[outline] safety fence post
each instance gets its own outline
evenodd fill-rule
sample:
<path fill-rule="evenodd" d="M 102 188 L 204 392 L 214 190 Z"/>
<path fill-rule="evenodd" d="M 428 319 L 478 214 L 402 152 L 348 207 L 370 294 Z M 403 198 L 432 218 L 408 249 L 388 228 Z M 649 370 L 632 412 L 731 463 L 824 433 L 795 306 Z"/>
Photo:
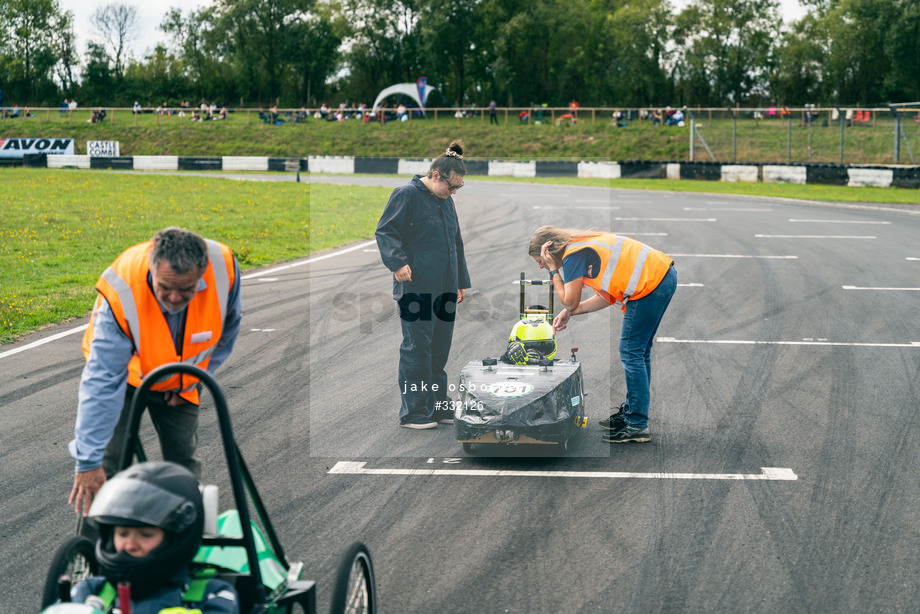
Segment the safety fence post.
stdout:
<path fill-rule="evenodd" d="M 840 121 L 840 141 L 839 145 L 840 155 L 840 164 L 843 164 L 844 158 L 844 147 L 845 125 L 845 113 L 841 111 L 839 107 L 835 107 L 838 112 L 838 117 Z"/>

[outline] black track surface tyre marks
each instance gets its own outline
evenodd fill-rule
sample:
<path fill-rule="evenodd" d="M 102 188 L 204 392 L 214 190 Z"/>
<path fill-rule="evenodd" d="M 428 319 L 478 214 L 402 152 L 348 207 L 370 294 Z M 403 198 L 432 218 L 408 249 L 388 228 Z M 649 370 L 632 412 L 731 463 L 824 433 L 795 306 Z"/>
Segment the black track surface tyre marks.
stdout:
<path fill-rule="evenodd" d="M 73 362 L 68 362 L 69 368 L 59 369 L 64 364 L 56 365 L 52 368 L 41 370 L 53 373 L 52 374 L 39 380 L 35 380 L 31 378 L 23 381 L 23 385 L 4 395 L 0 396 L 0 407 L 22 399 L 34 394 L 39 393 L 56 384 L 62 381 L 76 378 L 78 379 L 83 369 L 83 365 L 72 366 Z"/>

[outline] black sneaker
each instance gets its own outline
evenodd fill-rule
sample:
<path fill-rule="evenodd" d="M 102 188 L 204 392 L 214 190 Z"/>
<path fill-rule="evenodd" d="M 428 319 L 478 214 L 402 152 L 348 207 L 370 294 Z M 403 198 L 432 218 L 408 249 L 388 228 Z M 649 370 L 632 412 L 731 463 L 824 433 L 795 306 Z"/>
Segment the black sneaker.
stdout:
<path fill-rule="evenodd" d="M 625 443 L 629 442 L 640 443 L 650 442 L 650 433 L 648 427 L 641 428 L 626 426 L 620 430 L 610 433 L 602 437 L 602 441 L 613 443 Z"/>
<path fill-rule="evenodd" d="M 623 410 L 625 403 L 620 406 L 618 413 L 613 414 L 606 420 L 599 421 L 599 423 L 602 428 L 612 432 L 616 432 L 626 426 Z"/>

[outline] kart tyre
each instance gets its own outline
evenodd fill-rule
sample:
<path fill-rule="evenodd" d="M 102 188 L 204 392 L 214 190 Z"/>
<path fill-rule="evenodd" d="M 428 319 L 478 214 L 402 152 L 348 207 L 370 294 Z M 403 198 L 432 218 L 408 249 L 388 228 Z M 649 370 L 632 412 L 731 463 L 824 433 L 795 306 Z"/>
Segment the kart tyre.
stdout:
<path fill-rule="evenodd" d="M 374 572 L 369 552 L 366 546 L 360 542 L 355 542 L 348 548 L 339 565 L 336 574 L 330 610 L 331 614 L 376 614 L 377 610 Z"/>
<path fill-rule="evenodd" d="M 52 559 L 46 579 L 42 595 L 41 609 L 46 608 L 58 601 L 59 597 L 58 580 L 62 575 L 68 575 L 73 585 L 91 576 L 98 574 L 99 567 L 95 555 L 95 544 L 85 537 L 76 535 L 71 537 L 60 546 Z"/>

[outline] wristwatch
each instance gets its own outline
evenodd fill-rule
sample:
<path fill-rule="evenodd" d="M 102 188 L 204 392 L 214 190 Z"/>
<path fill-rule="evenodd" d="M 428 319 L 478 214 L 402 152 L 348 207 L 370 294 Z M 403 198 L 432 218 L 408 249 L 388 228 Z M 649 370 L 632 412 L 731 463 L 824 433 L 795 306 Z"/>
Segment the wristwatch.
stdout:
<path fill-rule="evenodd" d="M 558 274 L 558 270 L 549 270 L 549 272 L 551 279 L 554 275 Z"/>

